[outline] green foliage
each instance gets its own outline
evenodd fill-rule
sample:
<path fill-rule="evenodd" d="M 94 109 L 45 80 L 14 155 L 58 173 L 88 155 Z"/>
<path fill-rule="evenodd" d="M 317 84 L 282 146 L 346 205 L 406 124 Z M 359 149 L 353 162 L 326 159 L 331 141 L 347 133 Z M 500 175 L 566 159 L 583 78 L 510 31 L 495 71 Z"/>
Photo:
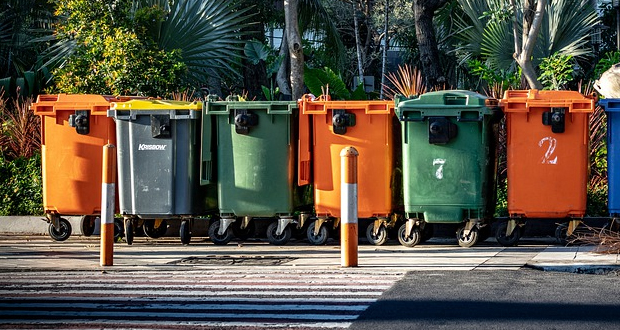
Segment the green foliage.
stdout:
<path fill-rule="evenodd" d="M 351 99 L 351 93 L 347 88 L 341 77 L 327 66 L 323 69 L 305 67 L 304 72 L 304 81 L 311 93 L 317 96 L 324 94 L 330 94 L 334 100 L 347 100 Z"/>
<path fill-rule="evenodd" d="M 275 87 L 275 89 L 272 87 L 271 89 L 265 86 L 261 86 L 261 88 L 265 97 L 266 100 L 269 101 L 276 101 L 278 96 L 280 92 L 279 87 Z"/>
<path fill-rule="evenodd" d="M 508 213 L 507 190 L 507 183 L 505 179 L 503 182 L 498 182 L 496 194 L 496 205 L 494 217 L 505 217 L 509 215 Z"/>
<path fill-rule="evenodd" d="M 615 64 L 620 62 L 620 51 L 612 51 L 605 54 L 599 61 L 595 66 L 593 77 L 599 78 L 601 75 Z"/>
<path fill-rule="evenodd" d="M 601 185 L 598 187 L 588 187 L 587 193 L 587 197 L 586 214 L 589 216 L 608 216 L 608 204 L 607 206 L 608 198 L 608 185 Z"/>
<path fill-rule="evenodd" d="M 572 55 L 567 55 L 555 53 L 549 57 L 542 59 L 540 66 L 540 72 L 539 79 L 546 90 L 557 90 L 564 89 L 567 83 L 573 80 L 574 68 L 573 70 L 574 63 Z"/>
<path fill-rule="evenodd" d="M 489 85 L 502 91 L 512 88 L 517 88 L 520 84 L 521 76 L 520 71 L 516 72 L 509 70 L 497 69 L 493 69 L 488 65 L 477 59 L 468 60 L 468 66 L 471 74 L 478 77 Z"/>
<path fill-rule="evenodd" d="M 4 157 L 0 158 L 0 197 L 2 201 L 0 204 L 0 215 L 4 216 L 11 215 L 43 215 L 42 190 L 41 163 L 41 157 L 39 153 L 30 158 L 17 158 L 11 161 L 4 160 Z"/>
<path fill-rule="evenodd" d="M 48 62 L 59 61 L 64 63 L 54 72 L 58 80 L 57 89 L 62 92 L 71 92 L 113 94 L 132 94 L 166 97 L 177 90 L 198 89 L 212 76 L 237 74 L 230 64 L 241 55 L 240 41 L 241 30 L 249 25 L 245 21 L 253 15 L 246 14 L 250 8 L 239 8 L 234 0 L 169 0 L 104 0 L 100 1 L 78 0 L 58 0 L 57 16 L 66 18 L 58 28 L 58 41 L 48 52 Z"/>
<path fill-rule="evenodd" d="M 327 67 L 321 69 L 305 67 L 304 72 L 304 82 L 312 94 L 318 96 L 325 93 L 331 96 L 333 100 L 365 100 L 368 98 L 364 88 L 363 83 L 358 84 L 355 90 L 349 91 L 341 76 L 329 68 Z"/>
<path fill-rule="evenodd" d="M 177 78 L 187 70 L 186 66 L 181 60 L 181 55 L 179 49 L 167 52 L 146 45 L 141 41 L 139 36 L 123 28 L 114 29 L 114 34 L 110 35 L 95 33 L 86 38 L 84 42 L 89 47 L 78 47 L 66 66 L 60 68 L 55 71 L 57 78 L 56 87 L 60 92 L 69 93 L 83 93 L 125 95 L 167 96 L 179 89 Z"/>

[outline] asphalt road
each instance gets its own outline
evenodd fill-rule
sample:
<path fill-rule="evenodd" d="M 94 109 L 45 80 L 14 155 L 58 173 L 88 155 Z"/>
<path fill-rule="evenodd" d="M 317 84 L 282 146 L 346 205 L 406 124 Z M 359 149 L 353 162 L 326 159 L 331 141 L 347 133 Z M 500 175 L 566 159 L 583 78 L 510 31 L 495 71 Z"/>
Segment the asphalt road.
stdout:
<path fill-rule="evenodd" d="M 617 274 L 598 275 L 546 272 L 525 268 L 517 271 L 421 272 L 409 272 L 404 278 L 383 294 L 381 298 L 360 315 L 350 328 L 359 330 L 374 329 L 559 329 L 565 330 L 576 329 L 620 329 L 620 279 Z"/>

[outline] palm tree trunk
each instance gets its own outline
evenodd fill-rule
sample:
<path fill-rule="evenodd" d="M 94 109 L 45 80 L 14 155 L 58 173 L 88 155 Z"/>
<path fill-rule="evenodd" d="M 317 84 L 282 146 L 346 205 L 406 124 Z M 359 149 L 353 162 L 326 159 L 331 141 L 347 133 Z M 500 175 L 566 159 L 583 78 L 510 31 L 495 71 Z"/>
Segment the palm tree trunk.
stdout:
<path fill-rule="evenodd" d="M 435 12 L 447 2 L 447 0 L 414 0 L 413 5 L 416 33 L 420 55 L 420 61 L 427 85 L 428 89 L 439 87 L 445 83 L 445 76 L 441 69 L 439 58 L 439 52 L 433 25 L 433 17 Z"/>
<path fill-rule="evenodd" d="M 527 82 L 530 88 L 539 89 L 543 88 L 542 84 L 538 81 L 537 74 L 533 66 L 531 59 L 534 48 L 542 23 L 543 16 L 547 1 L 545 0 L 538 0 L 535 12 L 531 20 L 525 14 L 523 24 L 524 28 L 522 44 L 522 49 L 515 49 L 515 59 L 521 68 L 523 75 Z M 530 8 L 524 8 L 525 12 Z M 529 29 L 525 30 L 526 25 Z"/>
<path fill-rule="evenodd" d="M 304 92 L 303 74 L 304 68 L 303 46 L 302 48 L 301 35 L 299 29 L 298 16 L 299 0 L 284 0 L 285 19 L 285 23 L 287 34 L 289 54 L 290 54 L 291 71 L 290 75 L 292 94 L 292 99 L 295 100 L 300 99 Z"/>
<path fill-rule="evenodd" d="M 286 28 L 283 32 L 281 45 L 280 46 L 279 54 L 283 59 L 276 76 L 276 83 L 279 88 L 280 92 L 286 100 L 290 100 L 292 94 L 290 84 L 288 79 L 290 72 L 290 57 L 288 49 L 288 40 L 286 36 Z"/>

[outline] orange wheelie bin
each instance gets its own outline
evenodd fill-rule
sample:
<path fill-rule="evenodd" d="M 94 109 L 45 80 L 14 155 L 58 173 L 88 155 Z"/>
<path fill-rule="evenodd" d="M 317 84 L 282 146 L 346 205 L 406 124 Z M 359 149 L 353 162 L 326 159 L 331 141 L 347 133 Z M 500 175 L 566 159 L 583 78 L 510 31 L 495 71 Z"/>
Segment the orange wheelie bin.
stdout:
<path fill-rule="evenodd" d="M 595 106 L 595 98 L 574 91 L 512 90 L 506 91 L 500 105 L 505 114 L 507 135 L 507 179 L 509 220 L 497 226 L 496 240 L 504 246 L 516 245 L 521 235 L 521 230 L 527 219 L 548 219 L 565 220 L 556 228 L 556 237 L 561 240 L 571 233 L 586 213 L 588 169 L 589 117 Z"/>
<path fill-rule="evenodd" d="M 69 221 L 61 216 L 82 216 L 82 233 L 86 236 L 91 235 L 95 228 L 95 218 L 101 213 L 102 162 L 103 146 L 109 143 L 116 144 L 115 125 L 113 119 L 106 116 L 111 102 L 120 102 L 123 98 L 98 95 L 77 95 L 60 94 L 56 95 L 39 95 L 36 102 L 31 107 L 35 114 L 41 116 L 41 144 L 42 158 L 43 204 L 47 222 L 50 223 L 48 231 L 53 239 L 59 241 L 66 240 L 71 234 L 72 229 Z"/>
<path fill-rule="evenodd" d="M 358 161 L 358 217 L 372 220 L 366 230 L 368 241 L 376 245 L 384 244 L 387 239 L 387 227 L 393 226 L 392 205 L 393 145 L 392 138 L 394 111 L 394 101 L 332 101 L 327 97 L 323 96 L 317 99 L 306 94 L 299 102 L 300 115 L 299 154 L 298 161 L 299 185 L 313 184 L 315 217 L 307 226 L 307 236 L 310 242 L 315 245 L 325 244 L 330 232 L 338 228 L 340 215 L 341 149 L 352 145 L 359 152 Z"/>

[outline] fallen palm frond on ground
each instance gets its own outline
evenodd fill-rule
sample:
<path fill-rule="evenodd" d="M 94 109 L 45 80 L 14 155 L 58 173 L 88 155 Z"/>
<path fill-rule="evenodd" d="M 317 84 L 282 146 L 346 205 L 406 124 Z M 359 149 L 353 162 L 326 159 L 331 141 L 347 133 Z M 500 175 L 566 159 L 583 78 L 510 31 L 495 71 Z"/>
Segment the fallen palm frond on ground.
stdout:
<path fill-rule="evenodd" d="M 590 245 L 596 245 L 597 249 L 592 252 L 604 254 L 620 254 L 620 229 L 616 223 L 613 227 L 607 226 L 603 228 L 599 228 L 591 227 L 587 225 L 581 224 L 579 228 L 571 236 L 566 239 L 569 244 Z"/>

